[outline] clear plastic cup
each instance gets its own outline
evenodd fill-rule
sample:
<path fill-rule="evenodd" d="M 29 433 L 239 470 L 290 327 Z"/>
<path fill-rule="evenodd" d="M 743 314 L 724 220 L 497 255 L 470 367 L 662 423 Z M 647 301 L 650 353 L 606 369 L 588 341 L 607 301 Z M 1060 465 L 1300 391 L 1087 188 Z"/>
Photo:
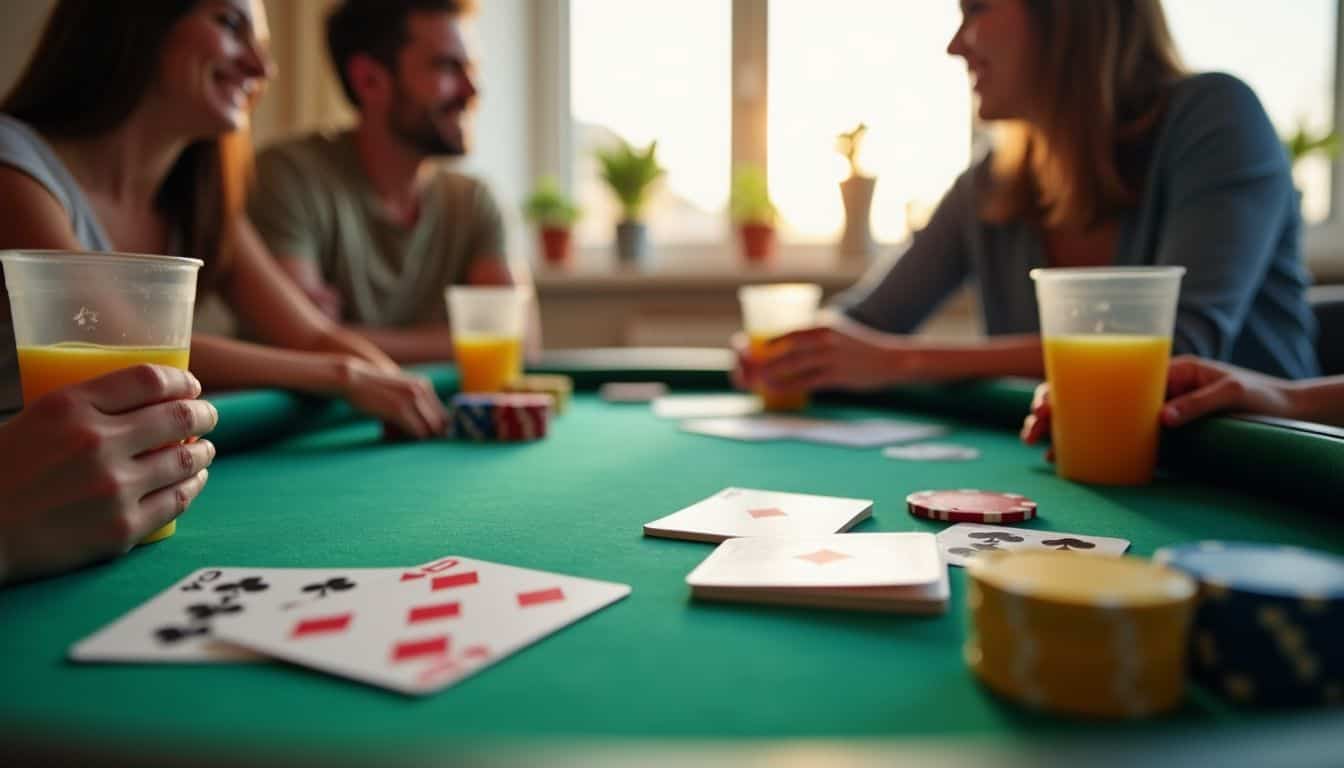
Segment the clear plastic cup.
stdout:
<path fill-rule="evenodd" d="M 16 251 L 0 253 L 10 303 L 24 403 L 29 404 L 50 391 L 142 363 L 152 363 L 186 370 L 188 366 L 197 274 L 202 262 L 196 259 L 147 255 L 54 251 Z M 156 541 L 175 533 L 175 520 L 144 541 Z"/>
<path fill-rule="evenodd" d="M 739 298 L 742 310 L 744 329 L 749 339 L 749 354 L 754 362 L 761 363 L 786 351 L 786 346 L 781 344 L 770 345 L 772 340 L 782 335 L 815 326 L 822 291 L 819 285 L 808 283 L 784 283 L 778 284 L 751 285 L 739 287 Z M 767 411 L 793 411 L 805 409 L 810 398 L 806 390 L 779 390 L 762 385 L 756 389 Z"/>
<path fill-rule="evenodd" d="M 497 392 L 522 375 L 522 344 L 529 303 L 532 293 L 530 288 L 523 286 L 450 286 L 446 291 L 455 355 L 460 378 L 460 389 L 464 392 Z"/>
<path fill-rule="evenodd" d="M 1029 273 L 1036 284 L 1047 378 L 1050 386 L 1052 444 L 1058 475 L 1074 481 L 1104 485 L 1141 485 L 1150 482 L 1155 468 L 1159 434 L 1159 415 L 1164 402 L 1172 336 L 1183 267 L 1039 268 Z"/>

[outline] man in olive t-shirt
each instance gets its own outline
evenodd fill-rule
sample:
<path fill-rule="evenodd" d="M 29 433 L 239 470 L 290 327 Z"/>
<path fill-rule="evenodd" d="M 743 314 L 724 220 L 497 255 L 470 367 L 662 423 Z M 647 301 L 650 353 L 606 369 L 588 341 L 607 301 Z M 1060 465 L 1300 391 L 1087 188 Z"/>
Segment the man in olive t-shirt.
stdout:
<path fill-rule="evenodd" d="M 364 334 L 400 364 L 452 359 L 443 288 L 453 284 L 508 284 L 513 282 L 505 260 L 501 215 L 491 195 L 480 181 L 439 168 L 433 159 L 465 155 L 468 143 L 463 122 L 477 94 L 459 25 L 466 0 L 343 0 L 327 18 L 328 46 L 346 95 L 359 112 L 358 124 L 347 132 L 310 135 L 269 147 L 257 157 L 257 182 L 248 203 L 250 217 L 282 267 L 328 315 Z"/>

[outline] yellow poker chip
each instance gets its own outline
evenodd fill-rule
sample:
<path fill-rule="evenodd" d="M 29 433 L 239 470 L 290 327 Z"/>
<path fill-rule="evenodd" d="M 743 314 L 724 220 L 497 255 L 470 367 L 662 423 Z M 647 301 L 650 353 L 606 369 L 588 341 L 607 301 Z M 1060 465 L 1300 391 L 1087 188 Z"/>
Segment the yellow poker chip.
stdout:
<path fill-rule="evenodd" d="M 531 393 L 549 395 L 553 401 L 554 409 L 557 414 L 566 410 L 573 388 L 573 382 L 571 378 L 563 375 L 541 374 L 527 374 L 511 382 L 504 387 L 504 391 L 518 393 Z"/>
<path fill-rule="evenodd" d="M 1179 604 L 1193 604 L 1198 586 L 1189 576 L 1176 570 L 1140 559 L 1097 557 L 1083 554 L 1048 551 L 987 553 L 967 562 L 967 569 L 971 576 L 988 587 L 1040 601 L 1070 605 L 1109 608 L 1133 608 Z"/>

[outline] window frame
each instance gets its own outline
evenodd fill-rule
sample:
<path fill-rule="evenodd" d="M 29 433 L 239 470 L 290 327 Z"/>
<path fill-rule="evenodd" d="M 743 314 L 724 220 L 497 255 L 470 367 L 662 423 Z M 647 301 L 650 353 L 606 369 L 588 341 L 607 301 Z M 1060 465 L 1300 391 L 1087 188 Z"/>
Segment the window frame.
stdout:
<path fill-rule="evenodd" d="M 533 102 L 537 111 L 532 130 L 534 176 L 554 175 L 564 189 L 574 189 L 573 122 L 570 106 L 571 84 L 570 51 L 570 0 L 554 0 L 533 5 Z M 723 182 L 730 185 L 732 169 L 747 164 L 767 169 L 768 53 L 768 14 L 770 0 L 731 0 L 732 6 L 732 109 L 730 166 Z M 1305 227 L 1302 245 L 1306 264 L 1318 282 L 1344 282 L 1344 152 L 1331 163 L 1331 204 L 1325 221 Z M 731 263 L 733 243 L 660 244 L 660 262 L 674 269 L 677 261 L 706 265 L 716 260 Z M 1336 0 L 1333 119 L 1337 130 L 1344 130 L 1344 10 L 1344 0 Z M 797 259 L 831 257 L 834 249 L 825 245 L 780 243 L 779 248 Z M 970 134 L 973 145 L 983 141 L 982 125 L 974 119 Z M 605 247 L 588 247 L 584 251 L 607 251 Z M 597 254 L 588 263 L 601 262 Z"/>

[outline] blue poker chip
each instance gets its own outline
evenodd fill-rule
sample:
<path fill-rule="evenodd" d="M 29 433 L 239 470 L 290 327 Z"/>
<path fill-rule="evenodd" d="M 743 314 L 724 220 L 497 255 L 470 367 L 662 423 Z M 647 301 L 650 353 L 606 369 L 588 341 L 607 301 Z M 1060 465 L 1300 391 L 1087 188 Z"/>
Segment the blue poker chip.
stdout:
<path fill-rule="evenodd" d="M 1333 554 L 1291 546 L 1244 542 L 1203 541 L 1160 549 L 1154 556 L 1155 561 L 1183 570 L 1204 583 L 1227 589 L 1259 595 L 1290 599 L 1328 601 L 1344 600 L 1344 558 Z"/>

